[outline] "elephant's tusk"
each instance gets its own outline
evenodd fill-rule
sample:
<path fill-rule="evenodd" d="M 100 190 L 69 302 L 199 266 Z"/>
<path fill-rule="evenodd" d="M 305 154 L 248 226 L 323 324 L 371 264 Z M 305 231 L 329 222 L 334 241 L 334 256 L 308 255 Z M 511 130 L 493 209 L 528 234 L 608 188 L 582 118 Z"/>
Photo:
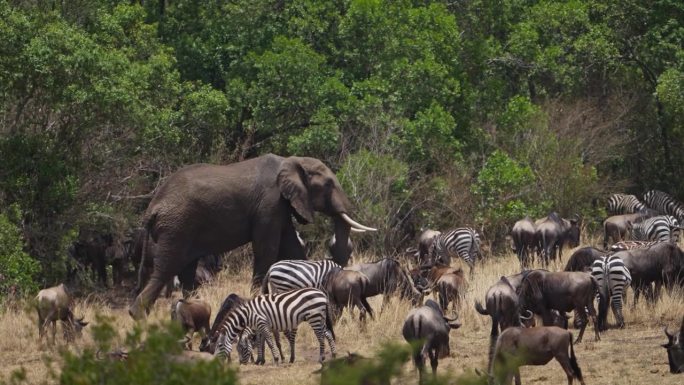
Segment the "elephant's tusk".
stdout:
<path fill-rule="evenodd" d="M 360 229 L 358 229 L 354 227 L 352 227 L 351 230 L 353 232 L 362 233 L 366 232 L 366 230 Z"/>
<path fill-rule="evenodd" d="M 345 213 L 342 213 L 341 216 L 352 228 L 355 228 L 359 230 L 370 231 L 377 231 L 377 229 L 365 226 L 356 222 L 352 219 Z"/>

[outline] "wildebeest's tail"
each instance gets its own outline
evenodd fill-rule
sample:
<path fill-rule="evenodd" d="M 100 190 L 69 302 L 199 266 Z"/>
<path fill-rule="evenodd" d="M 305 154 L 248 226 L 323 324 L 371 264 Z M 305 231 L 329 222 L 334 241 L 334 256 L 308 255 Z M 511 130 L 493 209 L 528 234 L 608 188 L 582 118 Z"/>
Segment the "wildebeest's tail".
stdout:
<path fill-rule="evenodd" d="M 482 315 L 490 315 L 487 310 L 483 308 L 481 303 L 480 302 L 476 300 L 475 303 L 475 308 L 479 314 L 480 313 Z"/>
<path fill-rule="evenodd" d="M 573 344 L 573 337 L 571 332 L 568 332 L 568 336 L 570 345 L 570 365 L 573 371 L 573 376 L 582 382 L 583 382 L 583 379 L 581 370 L 578 365 L 574 351 Z"/>

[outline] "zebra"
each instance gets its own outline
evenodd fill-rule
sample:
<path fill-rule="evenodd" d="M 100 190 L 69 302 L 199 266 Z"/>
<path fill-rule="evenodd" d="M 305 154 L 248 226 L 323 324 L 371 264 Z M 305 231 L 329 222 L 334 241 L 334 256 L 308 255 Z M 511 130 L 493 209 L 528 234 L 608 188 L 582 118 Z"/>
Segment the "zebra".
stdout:
<path fill-rule="evenodd" d="M 480 237 L 476 230 L 468 227 L 458 228 L 444 232 L 434 238 L 432 252 L 432 262 L 446 265 L 450 265 L 452 257 L 460 257 L 470 267 L 470 274 L 472 277 L 475 261 L 480 253 Z"/>
<path fill-rule="evenodd" d="M 683 204 L 670 195 L 664 192 L 656 190 L 649 190 L 644 196 L 644 202 L 651 208 L 661 213 L 661 214 L 674 216 L 679 222 L 684 222 L 684 204 Z"/>
<path fill-rule="evenodd" d="M 632 195 L 622 194 L 617 193 L 611 195 L 608 199 L 607 208 L 607 212 L 611 215 L 617 215 L 635 213 L 640 211 L 646 208 L 646 205 L 640 201 L 636 196 Z"/>
<path fill-rule="evenodd" d="M 310 287 L 311 288 L 323 289 L 330 273 L 341 269 L 341 266 L 330 260 L 313 261 L 301 260 L 284 260 L 275 263 L 270 267 L 262 282 L 262 294 L 277 293 L 293 289 Z"/>
<path fill-rule="evenodd" d="M 610 246 L 609 251 L 614 253 L 619 251 L 646 248 L 653 246 L 655 244 L 659 243 L 659 241 L 620 241 Z"/>
<path fill-rule="evenodd" d="M 649 218 L 639 223 L 633 224 L 632 231 L 632 236 L 635 240 L 646 241 L 669 241 L 677 243 L 679 238 L 679 233 L 681 228 L 677 219 L 669 215 L 663 215 Z"/>
<path fill-rule="evenodd" d="M 591 275 L 597 280 L 599 289 L 598 297 L 599 301 L 598 323 L 599 331 L 607 330 L 608 298 L 619 327 L 624 329 L 624 318 L 622 312 L 622 305 L 626 287 L 630 285 L 632 280 L 631 275 L 624 263 L 618 256 L 611 255 L 601 257 L 593 262 L 591 269 Z"/>
<path fill-rule="evenodd" d="M 224 319 L 217 337 L 218 345 L 215 352 L 216 356 L 228 357 L 232 351 L 233 343 L 247 326 L 258 333 L 258 351 L 256 365 L 265 363 L 264 352 L 264 340 L 268 345 L 276 364 L 283 359 L 282 354 L 276 354 L 273 337 L 271 331 L 284 331 L 290 344 L 290 363 L 295 361 L 295 339 L 298 325 L 305 320 L 311 325 L 318 340 L 320 349 L 319 362 L 323 362 L 325 355 L 324 339 L 327 339 L 333 358 L 336 356 L 335 337 L 331 321 L 328 312 L 329 305 L 327 296 L 323 291 L 312 288 L 290 290 L 279 294 L 260 295 L 238 307 Z"/>
<path fill-rule="evenodd" d="M 253 345 L 256 341 L 257 335 L 250 327 L 245 327 L 245 328 L 238 338 L 237 351 L 239 359 L 239 364 L 245 364 L 250 362 L 254 364 L 253 351 Z M 279 347 L 279 352 L 282 356 L 282 352 Z"/>

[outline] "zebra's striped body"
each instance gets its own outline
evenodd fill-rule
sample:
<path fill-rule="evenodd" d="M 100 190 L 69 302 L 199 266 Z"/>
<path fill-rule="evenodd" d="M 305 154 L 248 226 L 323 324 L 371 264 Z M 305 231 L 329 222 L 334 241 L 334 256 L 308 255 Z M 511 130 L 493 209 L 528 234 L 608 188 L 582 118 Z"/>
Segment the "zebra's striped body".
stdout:
<path fill-rule="evenodd" d="M 630 284 L 632 279 L 629 271 L 622 260 L 618 257 L 612 255 L 601 257 L 594 262 L 591 267 L 591 274 L 598 281 L 599 291 L 599 308 L 598 321 L 600 330 L 606 330 L 606 323 L 608 308 L 608 301 L 610 297 L 611 308 L 620 328 L 624 328 L 624 318 L 622 314 L 622 304 L 625 290 Z"/>
<path fill-rule="evenodd" d="M 664 192 L 656 190 L 650 190 L 644 196 L 644 201 L 648 207 L 661 213 L 661 214 L 673 216 L 680 222 L 684 222 L 684 204 L 683 204 L 670 195 Z"/>
<path fill-rule="evenodd" d="M 341 266 L 330 260 L 313 261 L 301 260 L 286 260 L 277 262 L 270 267 L 262 283 L 262 294 L 283 292 L 289 290 L 303 288 L 312 288 L 323 289 L 329 274 L 333 271 L 341 269 Z"/>
<path fill-rule="evenodd" d="M 438 236 L 434 238 L 433 261 L 440 264 L 450 265 L 452 257 L 458 257 L 463 259 L 470 268 L 470 273 L 472 274 L 475 262 L 480 253 L 480 240 L 479 235 L 474 228 L 458 228 L 448 231 L 442 233 Z"/>
<path fill-rule="evenodd" d="M 240 335 L 238 340 L 237 349 L 240 364 L 252 363 L 254 362 L 253 353 L 253 343 L 256 339 L 256 335 L 250 327 L 246 327 Z"/>
<path fill-rule="evenodd" d="M 607 208 L 607 212 L 611 215 L 617 215 L 635 213 L 646 208 L 646 205 L 640 201 L 637 197 L 633 195 L 623 194 L 612 194 L 608 199 Z"/>
<path fill-rule="evenodd" d="M 659 243 L 659 241 L 620 241 L 610 246 L 609 250 L 612 252 L 616 252 L 626 250 L 638 249 L 643 248 L 647 248 L 655 244 Z"/>
<path fill-rule="evenodd" d="M 649 218 L 639 223 L 634 224 L 632 230 L 632 236 L 635 240 L 646 241 L 665 241 L 678 242 L 680 229 L 677 219 L 669 215 L 663 215 Z"/>
<path fill-rule="evenodd" d="M 221 327 L 218 338 L 218 345 L 215 354 L 228 357 L 232 349 L 234 342 L 247 326 L 259 334 L 258 353 L 256 364 L 261 364 L 265 363 L 264 354 L 264 340 L 268 345 L 276 363 L 283 358 L 275 352 L 273 336 L 271 332 L 284 331 L 289 341 L 291 354 L 290 363 L 295 360 L 295 339 L 298 325 L 305 321 L 310 324 L 319 342 L 320 352 L 319 362 L 323 362 L 325 352 L 324 339 L 327 339 L 333 356 L 336 354 L 334 335 L 328 313 L 328 299 L 326 294 L 320 290 L 311 288 L 293 290 L 278 294 L 270 294 L 258 296 L 237 308 L 226 318 Z"/>

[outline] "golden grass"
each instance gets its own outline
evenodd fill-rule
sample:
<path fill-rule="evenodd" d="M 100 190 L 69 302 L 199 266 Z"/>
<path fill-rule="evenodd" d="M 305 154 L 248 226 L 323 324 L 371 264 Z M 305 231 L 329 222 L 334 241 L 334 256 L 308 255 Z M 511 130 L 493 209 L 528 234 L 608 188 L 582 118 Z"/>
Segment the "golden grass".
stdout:
<path fill-rule="evenodd" d="M 590 324 L 583 343 L 574 347 L 587 384 L 680 384 L 684 377 L 669 374 L 665 350 L 659 345 L 665 342 L 662 326 L 678 327 L 684 311 L 684 292 L 665 293 L 656 305 L 648 305 L 642 300 L 635 309 L 631 307 L 632 297 L 631 290 L 625 312 L 627 327 L 623 330 L 612 329 L 602 334 L 602 340 L 595 343 Z M 519 267 L 515 256 L 511 253 L 477 264 L 474 277 L 458 310 L 463 327 L 451 333 L 451 357 L 441 360 L 438 372 L 445 375 L 456 376 L 465 372 L 486 367 L 490 318 L 479 315 L 474 309 L 475 300 L 483 301 L 487 288 L 501 276 L 519 272 Z M 6 378 L 13 371 L 22 367 L 26 369 L 29 384 L 45 383 L 48 370 L 41 359 L 44 355 L 55 356 L 55 351 L 39 344 L 35 312 L 30 307 L 14 311 L 8 310 L 0 315 L 0 378 Z M 403 321 L 410 308 L 409 303 L 394 299 L 374 321 L 369 321 L 364 330 L 360 330 L 358 321 L 346 312 L 335 327 L 338 352 L 344 354 L 349 351 L 371 357 L 384 342 L 403 342 L 401 331 Z M 312 384 L 318 382 L 318 376 L 311 373 L 320 367 L 317 361 L 317 342 L 309 326 L 301 325 L 297 339 L 297 361 L 293 364 L 274 365 L 268 349 L 266 366 L 244 365 L 239 367 L 241 384 Z M 234 292 L 246 297 L 249 293 L 250 272 L 244 268 L 239 271 L 223 271 L 215 282 L 198 289 L 198 296 L 210 302 L 215 312 L 225 296 Z M 94 320 L 96 314 L 108 315 L 122 335 L 134 325 L 125 308 L 111 309 L 96 299 L 91 298 L 77 303 L 75 312 L 86 316 L 87 320 Z M 565 376 L 557 363 L 553 362 L 543 367 L 524 367 L 521 371 L 523 381 L 552 384 L 565 383 Z M 153 323 L 169 318 L 170 300 L 161 298 L 157 301 L 147 322 Z M 411 362 L 404 365 L 401 383 L 412 383 L 418 379 Z M 81 349 L 94 343 L 86 331 L 83 338 L 72 349 Z M 381 301 L 379 296 L 369 300 L 372 306 L 379 314 Z M 57 346 L 64 346 L 60 329 L 58 325 Z M 288 358 L 287 342 L 283 338 L 285 353 Z M 552 270 L 562 269 L 559 263 Z M 195 338 L 195 349 L 200 342 Z M 566 250 L 565 260 L 571 253 Z M 610 314 L 609 323 L 615 322 Z M 374 258 L 366 255 L 367 260 Z"/>

